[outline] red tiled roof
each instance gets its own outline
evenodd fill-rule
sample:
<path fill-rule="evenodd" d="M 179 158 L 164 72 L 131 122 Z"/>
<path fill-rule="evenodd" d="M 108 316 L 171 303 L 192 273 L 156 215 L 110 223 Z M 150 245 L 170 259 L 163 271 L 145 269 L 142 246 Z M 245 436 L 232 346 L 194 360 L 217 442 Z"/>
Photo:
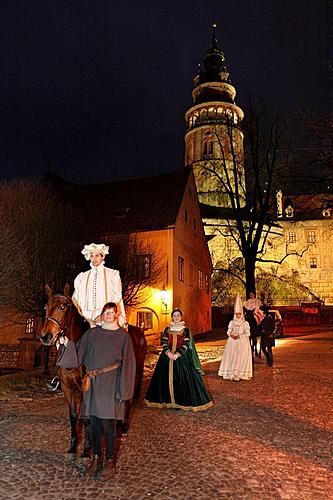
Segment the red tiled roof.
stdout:
<path fill-rule="evenodd" d="M 162 229 L 174 225 L 184 193 L 190 171 L 187 169 L 180 172 L 140 178 L 133 178 L 107 183 L 70 187 L 65 189 L 65 198 L 83 211 L 88 223 L 94 224 L 96 219 L 105 221 L 105 231 L 115 233 L 133 232 Z"/>
<path fill-rule="evenodd" d="M 304 195 L 288 196 L 283 198 L 283 204 L 284 210 L 287 205 L 291 204 L 294 210 L 294 214 L 293 218 L 297 220 L 299 219 L 306 220 L 316 219 L 320 219 L 324 218 L 323 213 L 324 208 L 333 208 L 333 193 L 323 193 L 321 194 Z"/>

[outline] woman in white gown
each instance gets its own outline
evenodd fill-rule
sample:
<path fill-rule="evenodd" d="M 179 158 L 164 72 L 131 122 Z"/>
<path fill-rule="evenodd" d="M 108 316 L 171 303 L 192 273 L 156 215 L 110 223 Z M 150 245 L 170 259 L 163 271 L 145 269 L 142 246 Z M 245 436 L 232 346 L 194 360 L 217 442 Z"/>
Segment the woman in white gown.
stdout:
<path fill-rule="evenodd" d="M 252 378 L 252 357 L 250 343 L 249 339 L 250 335 L 250 328 L 248 322 L 244 319 L 242 302 L 239 293 L 236 298 L 234 309 L 234 319 L 229 323 L 227 332 L 228 338 L 218 373 L 218 375 L 226 379 L 238 381 L 241 380 L 248 380 Z"/>

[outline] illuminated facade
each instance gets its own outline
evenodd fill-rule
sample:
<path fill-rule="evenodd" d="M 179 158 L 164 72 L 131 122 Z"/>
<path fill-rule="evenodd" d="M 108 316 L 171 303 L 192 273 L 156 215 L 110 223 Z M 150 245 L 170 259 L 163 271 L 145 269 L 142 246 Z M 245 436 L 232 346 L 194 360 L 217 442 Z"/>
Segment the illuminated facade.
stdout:
<path fill-rule="evenodd" d="M 226 173 L 221 167 L 221 163 L 224 163 L 232 182 L 234 162 L 236 162 L 239 175 L 244 179 L 243 143 L 243 133 L 241 129 L 241 125 L 244 115 L 242 110 L 235 103 L 236 90 L 231 82 L 225 61 L 224 54 L 218 45 L 214 26 L 211 46 L 205 54 L 203 68 L 199 64 L 197 74 L 194 79 L 194 88 L 192 92 L 193 105 L 185 114 L 187 129 L 185 136 L 185 164 L 193 167 L 200 203 L 211 206 L 228 206 L 229 202 L 228 197 L 223 197 L 220 192 L 220 181 L 218 176 L 226 177 Z M 208 168 L 216 169 L 218 175 L 209 175 Z M 245 204 L 245 190 L 243 196 Z"/>
<path fill-rule="evenodd" d="M 236 163 L 239 174 L 238 187 L 245 206 L 245 185 L 243 159 L 243 136 L 241 125 L 244 113 L 235 103 L 236 91 L 230 80 L 223 53 L 218 44 L 214 27 L 211 47 L 205 54 L 203 67 L 199 66 L 197 74 L 194 79 L 194 88 L 192 92 L 193 104 L 185 115 L 187 127 L 185 135 L 185 164 L 193 166 L 205 231 L 214 268 L 222 261 L 225 265 L 240 257 L 239 251 L 226 226 L 226 215 L 231 199 L 221 191 L 221 181 L 217 175 L 211 175 L 208 170 L 215 170 L 222 179 L 226 172 L 218 165 L 225 164 L 229 172 Z M 277 225 L 270 231 L 265 248 L 265 258 L 282 262 L 264 264 L 258 263 L 257 270 L 261 269 L 278 277 L 285 276 L 293 278 L 304 286 L 304 296 L 290 298 L 285 303 L 299 302 L 307 295 L 308 300 L 322 300 L 327 304 L 333 304 L 333 202 L 332 195 L 305 196 L 305 195 L 285 197 L 280 191 L 277 195 Z M 286 258 L 286 253 L 298 252 Z M 223 159 L 221 153 L 221 145 L 224 153 Z"/>

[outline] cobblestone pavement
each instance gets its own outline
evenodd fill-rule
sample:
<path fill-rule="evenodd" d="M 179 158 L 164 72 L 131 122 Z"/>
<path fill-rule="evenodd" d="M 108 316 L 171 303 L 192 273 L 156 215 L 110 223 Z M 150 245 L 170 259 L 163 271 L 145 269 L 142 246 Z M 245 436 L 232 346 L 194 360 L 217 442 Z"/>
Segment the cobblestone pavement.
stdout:
<path fill-rule="evenodd" d="M 14 394 L 0 401 L 0 499 L 9 499 L 171 499 L 333 499 L 333 395 L 333 333 L 325 332 L 294 339 L 278 339 L 274 354 L 274 368 L 267 368 L 263 360 L 256 359 L 253 381 L 244 382 L 224 381 L 216 375 L 219 361 L 208 361 L 205 365 L 207 370 L 206 381 L 216 404 L 208 411 L 196 414 L 173 410 L 155 410 L 146 408 L 141 402 L 136 407 L 127 439 L 121 443 L 118 458 L 117 473 L 112 483 L 98 484 L 87 478 L 80 478 L 69 456 L 65 453 L 69 438 L 66 404 L 62 396 L 42 394 Z M 221 356 L 223 345 L 212 347 L 198 344 L 199 355 Z"/>

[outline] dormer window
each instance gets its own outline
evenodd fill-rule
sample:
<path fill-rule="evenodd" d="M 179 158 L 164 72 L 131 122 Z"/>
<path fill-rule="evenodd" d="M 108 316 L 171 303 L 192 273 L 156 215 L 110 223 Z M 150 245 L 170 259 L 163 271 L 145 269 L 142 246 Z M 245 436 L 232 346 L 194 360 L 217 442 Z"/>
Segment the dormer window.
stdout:
<path fill-rule="evenodd" d="M 122 218 L 126 216 L 129 210 L 129 207 L 120 207 L 115 209 L 115 214 L 116 218 Z"/>
<path fill-rule="evenodd" d="M 290 205 L 285 208 L 285 214 L 287 218 L 292 218 L 294 215 L 294 208 Z"/>
<path fill-rule="evenodd" d="M 326 208 L 324 209 L 323 209 L 322 213 L 323 217 L 331 217 L 332 215 L 332 208 Z"/>

